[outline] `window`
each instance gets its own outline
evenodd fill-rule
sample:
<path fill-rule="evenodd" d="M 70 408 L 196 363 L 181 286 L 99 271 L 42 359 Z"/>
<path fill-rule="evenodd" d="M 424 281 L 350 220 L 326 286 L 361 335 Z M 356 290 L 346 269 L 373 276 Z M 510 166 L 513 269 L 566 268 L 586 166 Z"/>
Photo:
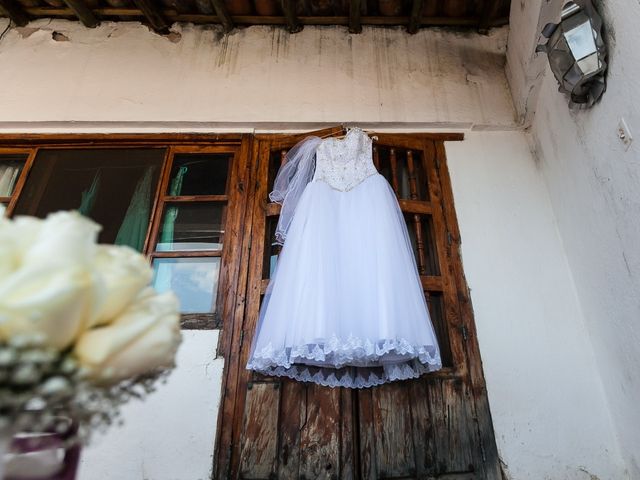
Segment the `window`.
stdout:
<path fill-rule="evenodd" d="M 0 149 L 0 204 L 7 208 L 14 197 L 15 190 L 26 162 L 29 156 L 29 152 L 20 152 L 18 151 L 12 154 L 10 150 L 5 153 Z"/>
<path fill-rule="evenodd" d="M 158 209 L 160 221 L 155 229 L 150 256 L 155 270 L 154 287 L 159 291 L 172 290 L 179 296 L 184 314 L 207 314 L 214 323 L 219 323 L 219 308 L 217 304 L 227 211 L 230 167 L 233 161 L 233 152 L 226 152 L 213 148 L 195 153 L 183 152 L 179 149 L 172 150 L 167 167 L 169 174 L 163 183 Z"/>
<path fill-rule="evenodd" d="M 103 227 L 98 239 L 100 243 L 127 245 L 139 251 L 143 251 L 155 195 L 166 149 L 156 148 L 152 149 L 42 149 L 38 151 L 14 211 L 15 215 L 32 215 L 43 218 L 48 214 L 60 210 L 76 210 L 99 223 Z"/>
<path fill-rule="evenodd" d="M 81 145 L 63 141 L 64 145 L 39 145 L 16 149 L 0 149 L 0 204 L 6 205 L 9 215 L 31 215 L 43 218 L 53 211 L 76 210 L 103 226 L 98 239 L 100 243 L 127 245 L 147 255 L 154 269 L 153 284 L 158 291 L 173 290 L 180 299 L 183 323 L 191 328 L 220 327 L 223 306 L 218 293 L 224 286 L 226 224 L 240 209 L 243 198 L 231 202 L 231 191 L 241 136 L 231 136 L 232 140 L 206 137 L 208 141 L 162 143 L 140 139 L 141 146 L 127 138 L 120 143 L 115 135 L 107 141 L 83 141 Z"/>

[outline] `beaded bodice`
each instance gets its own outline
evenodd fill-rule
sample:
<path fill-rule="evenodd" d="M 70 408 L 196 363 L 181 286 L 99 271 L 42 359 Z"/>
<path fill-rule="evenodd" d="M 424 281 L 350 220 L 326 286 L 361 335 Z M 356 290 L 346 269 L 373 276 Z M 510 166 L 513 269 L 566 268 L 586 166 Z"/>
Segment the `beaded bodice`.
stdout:
<path fill-rule="evenodd" d="M 360 129 L 352 128 L 343 139 L 327 138 L 320 143 L 316 151 L 316 163 L 313 181 L 323 181 L 336 190 L 345 191 L 351 190 L 367 178 L 378 173 L 373 163 L 372 156 L 372 142 L 368 135 Z"/>

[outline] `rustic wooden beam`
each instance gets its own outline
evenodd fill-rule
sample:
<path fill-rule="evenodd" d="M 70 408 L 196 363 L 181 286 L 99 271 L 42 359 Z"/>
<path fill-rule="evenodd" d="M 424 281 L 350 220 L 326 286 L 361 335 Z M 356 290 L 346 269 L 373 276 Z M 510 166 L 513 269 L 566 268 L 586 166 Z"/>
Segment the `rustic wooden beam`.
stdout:
<path fill-rule="evenodd" d="M 411 13 L 409 21 L 407 28 L 408 33 L 415 34 L 418 30 L 420 26 L 421 17 L 423 5 L 423 0 L 413 0 L 412 5 Z"/>
<path fill-rule="evenodd" d="M 0 11 L 5 15 L 18 26 L 25 26 L 29 22 L 29 18 L 20 5 L 16 1 L 12 0 L 0 0 Z"/>
<path fill-rule="evenodd" d="M 479 18 L 475 16 L 455 17 L 427 16 L 420 19 L 420 27 L 439 26 L 447 26 L 467 28 L 478 28 Z M 169 22 L 186 22 L 198 24 L 205 24 L 220 23 L 218 15 L 202 14 L 182 14 L 173 9 L 163 9 L 162 13 Z M 230 17 L 235 25 L 288 25 L 288 20 L 283 16 L 234 15 Z M 68 17 L 74 14 L 70 8 L 42 7 L 25 7 L 24 11 L 32 18 L 61 18 Z M 350 16 L 301 16 L 296 18 L 302 25 L 338 25 L 349 26 Z M 121 8 L 106 7 L 93 9 L 93 12 L 101 18 L 111 18 L 115 21 L 120 17 L 143 17 L 143 13 L 137 8 Z M 372 16 L 361 16 L 361 25 L 377 25 L 390 26 L 407 25 L 410 17 L 405 15 L 394 17 Z M 490 27 L 497 27 L 506 25 L 510 22 L 508 17 L 497 17 L 490 22 Z"/>
<path fill-rule="evenodd" d="M 157 3 L 151 0 L 134 0 L 134 4 L 140 9 L 153 29 L 158 33 L 165 34 L 169 32 L 169 27 Z"/>
<path fill-rule="evenodd" d="M 223 0 L 211 0 L 211 4 L 212 4 L 215 10 L 217 16 L 226 33 L 230 31 L 234 28 L 234 24 L 232 19 L 230 15 L 227 10 Z"/>
<path fill-rule="evenodd" d="M 100 23 L 92 11 L 83 0 L 63 0 L 66 4 L 86 27 L 92 28 L 97 26 Z"/>
<path fill-rule="evenodd" d="M 349 21 L 349 33 L 361 33 L 362 29 L 361 14 L 361 0 L 350 0 Z"/>
<path fill-rule="evenodd" d="M 478 29 L 480 33 L 486 33 L 491 27 L 501 5 L 501 0 L 484 0 L 484 4 L 481 12 Z"/>
<path fill-rule="evenodd" d="M 295 0 L 281 0 L 282 9 L 285 15 L 287 25 L 290 33 L 296 33 L 302 30 L 302 26 L 299 21 L 295 12 Z"/>

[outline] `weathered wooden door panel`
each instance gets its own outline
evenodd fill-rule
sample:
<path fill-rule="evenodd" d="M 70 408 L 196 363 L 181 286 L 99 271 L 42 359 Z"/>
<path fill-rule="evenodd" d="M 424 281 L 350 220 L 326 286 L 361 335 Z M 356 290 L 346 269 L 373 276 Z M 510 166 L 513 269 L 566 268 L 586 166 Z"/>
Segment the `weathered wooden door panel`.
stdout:
<path fill-rule="evenodd" d="M 279 383 L 267 382 L 254 382 L 246 392 L 245 410 L 241 440 L 240 469 L 240 477 L 244 479 L 266 479 L 273 478 L 277 470 L 278 436 L 278 421 L 280 401 Z"/>
<path fill-rule="evenodd" d="M 441 348 L 444 366 L 442 370 L 411 381 L 399 382 L 361 390 L 333 389 L 316 385 L 265 377 L 244 370 L 262 298 L 279 251 L 271 244 L 280 206 L 268 203 L 268 194 L 278 168 L 285 159 L 286 151 L 306 135 L 293 136 L 271 135 L 256 136 L 251 184 L 243 245 L 247 297 L 239 295 L 237 311 L 245 310 L 234 318 L 234 336 L 228 343 L 223 410 L 220 417 L 215 478 L 278 479 L 439 479 L 443 480 L 500 479 L 500 474 L 472 317 L 458 251 L 459 239 L 446 168 L 442 139 L 426 135 L 378 135 L 374 150 L 374 162 L 396 193 L 407 223 L 422 283 Z M 321 137 L 339 134 L 342 129 L 336 128 L 316 133 Z"/>

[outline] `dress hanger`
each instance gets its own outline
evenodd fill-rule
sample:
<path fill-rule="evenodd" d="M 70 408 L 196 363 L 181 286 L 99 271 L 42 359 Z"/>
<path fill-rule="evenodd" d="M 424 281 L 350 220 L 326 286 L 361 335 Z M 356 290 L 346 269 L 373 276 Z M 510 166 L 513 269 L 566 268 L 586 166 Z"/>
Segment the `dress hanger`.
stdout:
<path fill-rule="evenodd" d="M 372 135 L 372 132 L 368 132 L 368 131 L 356 126 L 357 127 L 345 127 L 343 124 L 342 128 L 344 133 L 340 135 L 327 134 L 319 138 L 328 138 L 343 139 L 353 130 L 359 130 L 363 132 L 369 136 L 373 141 L 378 141 L 378 135 Z"/>

